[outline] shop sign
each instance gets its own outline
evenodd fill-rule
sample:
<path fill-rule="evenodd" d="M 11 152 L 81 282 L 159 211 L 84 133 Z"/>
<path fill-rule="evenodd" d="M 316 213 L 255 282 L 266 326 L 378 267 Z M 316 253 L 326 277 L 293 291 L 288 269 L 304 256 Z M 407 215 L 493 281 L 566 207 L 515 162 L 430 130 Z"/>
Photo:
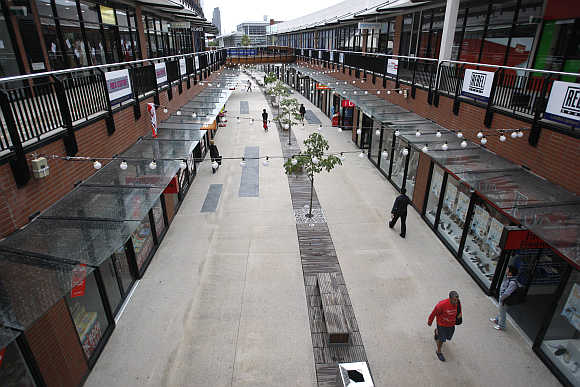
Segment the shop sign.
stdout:
<path fill-rule="evenodd" d="M 195 27 L 191 29 L 195 32 L 201 32 L 203 31 L 203 27 Z"/>
<path fill-rule="evenodd" d="M 107 7 L 101 5 L 100 7 L 100 11 L 102 20 L 102 23 L 106 24 L 117 25 L 115 17 L 114 10 L 113 8 Z"/>
<path fill-rule="evenodd" d="M 80 297 L 85 296 L 86 280 L 86 264 L 79 264 L 73 268 L 72 273 L 72 281 L 71 298 Z"/>
<path fill-rule="evenodd" d="M 316 89 L 319 90 L 329 90 L 330 88 L 329 86 L 318 83 L 316 85 Z"/>
<path fill-rule="evenodd" d="M 355 105 L 352 101 L 345 99 L 344 98 L 341 102 L 341 107 L 354 107 Z"/>
<path fill-rule="evenodd" d="M 119 103 L 132 97 L 132 91 L 130 79 L 128 69 L 112 71 L 105 73 L 105 77 L 107 88 L 108 93 L 111 104 Z"/>
<path fill-rule="evenodd" d="M 464 77 L 462 91 L 462 95 L 468 96 L 485 102 L 489 99 L 492 87 L 494 76 L 493 72 L 482 71 L 470 69 L 466 69 Z"/>
<path fill-rule="evenodd" d="M 151 122 L 152 136 L 157 139 L 158 127 L 156 116 L 155 104 L 153 103 L 148 103 L 147 106 L 147 110 L 148 110 Z"/>
<path fill-rule="evenodd" d="M 560 81 L 554 81 L 552 86 L 545 113 L 546 118 L 565 123 L 570 123 L 566 121 L 573 121 L 576 125 L 580 125 L 580 84 Z"/>
<path fill-rule="evenodd" d="M 171 28 L 176 29 L 190 29 L 191 27 L 191 23 L 189 22 L 172 22 L 171 24 Z"/>
<path fill-rule="evenodd" d="M 182 59 L 179 59 L 180 73 L 181 76 L 183 76 L 187 75 L 187 70 L 186 61 L 183 57 Z"/>
<path fill-rule="evenodd" d="M 398 60 L 396 59 L 391 59 L 389 58 L 387 62 L 387 71 L 386 69 L 387 74 L 390 74 L 396 76 L 398 71 Z"/>
<path fill-rule="evenodd" d="M 381 23 L 358 23 L 358 29 L 361 30 L 365 29 L 370 30 L 379 30 L 381 27 Z"/>
<path fill-rule="evenodd" d="M 167 76 L 166 67 L 164 62 L 160 63 L 156 63 L 155 65 L 155 69 L 157 82 L 158 85 L 161 85 L 167 82 Z"/>
<path fill-rule="evenodd" d="M 168 185 L 163 192 L 165 194 L 177 194 L 179 189 L 178 186 L 178 181 L 176 176 L 174 176 Z"/>
<path fill-rule="evenodd" d="M 2 363 L 6 350 L 6 348 L 2 348 L 4 349 L 0 349 L 0 368 L 2 364 Z"/>
<path fill-rule="evenodd" d="M 344 53 L 339 53 L 339 63 L 343 64 L 344 62 Z"/>
<path fill-rule="evenodd" d="M 546 243 L 528 230 L 512 230 L 508 232 L 508 233 L 504 248 L 506 250 L 534 249 L 545 248 L 549 247 Z"/>
<path fill-rule="evenodd" d="M 330 51 L 330 61 L 333 62 L 334 60 L 334 52 L 332 51 Z"/>

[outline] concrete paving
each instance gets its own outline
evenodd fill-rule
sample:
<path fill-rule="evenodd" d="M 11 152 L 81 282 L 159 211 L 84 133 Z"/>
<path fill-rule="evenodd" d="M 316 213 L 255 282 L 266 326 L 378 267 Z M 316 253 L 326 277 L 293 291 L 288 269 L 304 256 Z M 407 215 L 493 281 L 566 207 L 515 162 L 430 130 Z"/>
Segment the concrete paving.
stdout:
<path fill-rule="evenodd" d="M 146 274 L 136 289 L 110 340 L 86 382 L 87 386 L 316 386 L 312 349 L 295 223 L 286 176 L 282 171 L 282 159 L 272 159 L 269 167 L 259 166 L 259 197 L 239 197 L 242 169 L 237 161 L 225 160 L 216 174 L 212 175 L 209 163 L 203 165 Z M 407 221 L 407 239 L 386 227 L 386 216 L 397 193 L 370 162 L 351 153 L 340 168 L 316 176 L 315 187 L 327 220 L 355 312 L 376 386 L 558 386 L 558 382 L 533 352 L 524 339 L 509 324 L 506 332 L 492 330 L 487 319 L 497 311 L 495 307 L 416 213 L 410 209 Z M 266 106 L 265 99 L 254 87 L 254 93 L 246 93 L 245 88 L 233 94 L 227 106 L 229 123 L 217 133 L 216 143 L 224 157 L 241 157 L 248 146 L 259 146 L 260 155 L 281 156 L 279 136 L 273 127 L 266 134 L 261 127 L 260 110 Z M 463 302 L 464 324 L 458 327 L 452 342 L 443 346 L 448 362 L 442 363 L 436 359 L 432 330 L 425 323 L 435 303 L 446 296 L 450 289 L 457 289 Z M 339 134 L 318 109 L 301 97 L 296 96 L 324 125 L 323 133 L 334 151 L 352 151 L 356 149 L 347 132 Z M 202 213 L 201 209 L 211 184 L 224 184 L 216 211 Z M 248 119 L 236 124 L 241 99 L 249 101 L 250 115 L 256 119 L 252 125 Z M 317 128 L 318 124 L 295 128 L 294 132 L 300 143 Z"/>

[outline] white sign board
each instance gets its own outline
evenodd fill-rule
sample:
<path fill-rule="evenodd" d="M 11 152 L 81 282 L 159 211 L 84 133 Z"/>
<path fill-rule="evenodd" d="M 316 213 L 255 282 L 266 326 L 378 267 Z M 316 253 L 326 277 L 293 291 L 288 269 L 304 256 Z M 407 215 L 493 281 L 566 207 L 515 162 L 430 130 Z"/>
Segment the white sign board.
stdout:
<path fill-rule="evenodd" d="M 199 70 L 199 57 L 197 56 L 195 56 L 195 70 Z"/>
<path fill-rule="evenodd" d="M 187 68 L 186 61 L 183 57 L 182 59 L 179 59 L 180 73 L 181 76 L 183 76 L 187 75 Z"/>
<path fill-rule="evenodd" d="M 304 56 L 304 49 L 301 49 L 301 56 Z"/>
<path fill-rule="evenodd" d="M 570 123 L 571 120 L 575 126 L 580 125 L 580 84 L 560 81 L 554 81 L 546 108 L 545 113 L 546 118 L 564 123 Z"/>
<path fill-rule="evenodd" d="M 322 51 L 318 51 L 318 58 L 321 59 L 322 59 Z"/>
<path fill-rule="evenodd" d="M 339 63 L 343 64 L 344 62 L 344 53 L 339 53 Z"/>
<path fill-rule="evenodd" d="M 396 76 L 398 71 L 398 60 L 396 59 L 391 59 L 389 58 L 387 62 L 387 74 L 393 75 Z"/>
<path fill-rule="evenodd" d="M 165 65 L 165 63 L 156 63 L 155 66 L 155 70 L 157 82 L 158 85 L 161 85 L 167 82 L 167 73 Z"/>
<path fill-rule="evenodd" d="M 130 79 L 128 69 L 123 69 L 125 70 L 120 70 L 108 72 L 105 73 L 105 77 L 107 88 L 108 93 L 111 104 L 119 103 L 132 97 L 132 91 Z"/>
<path fill-rule="evenodd" d="M 372 30 L 374 29 L 379 30 L 381 27 L 381 23 L 358 23 L 358 29 L 361 30 L 365 29 Z"/>
<path fill-rule="evenodd" d="M 462 94 L 479 100 L 486 101 L 489 99 L 493 83 L 494 73 L 485 71 L 466 69 L 464 77 L 462 90 Z"/>
<path fill-rule="evenodd" d="M 330 51 L 330 61 L 333 62 L 334 60 L 334 55 L 333 51 Z"/>

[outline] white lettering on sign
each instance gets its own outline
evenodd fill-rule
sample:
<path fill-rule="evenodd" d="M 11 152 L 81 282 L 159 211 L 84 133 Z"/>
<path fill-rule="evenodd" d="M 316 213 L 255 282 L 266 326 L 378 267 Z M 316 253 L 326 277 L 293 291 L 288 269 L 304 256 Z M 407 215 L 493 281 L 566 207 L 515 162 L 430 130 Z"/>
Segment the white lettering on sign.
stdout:
<path fill-rule="evenodd" d="M 359 30 L 366 29 L 371 29 L 369 30 L 377 29 L 377 30 L 381 28 L 381 23 L 358 23 L 358 28 Z"/>
<path fill-rule="evenodd" d="M 182 59 L 179 59 L 180 73 L 181 76 L 183 76 L 187 75 L 187 70 L 186 61 L 184 58 L 180 58 Z"/>
<path fill-rule="evenodd" d="M 462 89 L 462 95 L 485 101 L 489 99 L 493 83 L 494 76 L 493 72 L 482 71 L 470 69 L 466 69 L 465 72 Z"/>
<path fill-rule="evenodd" d="M 119 103 L 132 97 L 132 91 L 130 79 L 128 69 L 106 72 L 105 74 L 105 78 L 107 86 L 107 90 L 111 104 Z"/>
<path fill-rule="evenodd" d="M 155 66 L 155 70 L 157 82 L 158 86 L 167 82 L 167 74 L 166 70 L 165 63 L 161 62 L 163 63 L 156 63 Z"/>
<path fill-rule="evenodd" d="M 556 121 L 576 126 L 580 125 L 580 84 L 560 81 L 554 81 L 551 90 L 545 112 L 546 118 Z"/>

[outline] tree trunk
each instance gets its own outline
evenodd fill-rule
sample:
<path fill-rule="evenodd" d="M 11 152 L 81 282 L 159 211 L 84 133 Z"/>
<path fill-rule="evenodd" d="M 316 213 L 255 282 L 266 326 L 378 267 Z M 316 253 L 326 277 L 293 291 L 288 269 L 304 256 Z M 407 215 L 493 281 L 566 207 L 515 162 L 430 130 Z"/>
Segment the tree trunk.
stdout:
<path fill-rule="evenodd" d="M 313 176 L 312 174 L 311 181 L 311 185 L 310 202 L 310 206 L 308 218 L 312 218 L 312 212 L 313 194 Z"/>

